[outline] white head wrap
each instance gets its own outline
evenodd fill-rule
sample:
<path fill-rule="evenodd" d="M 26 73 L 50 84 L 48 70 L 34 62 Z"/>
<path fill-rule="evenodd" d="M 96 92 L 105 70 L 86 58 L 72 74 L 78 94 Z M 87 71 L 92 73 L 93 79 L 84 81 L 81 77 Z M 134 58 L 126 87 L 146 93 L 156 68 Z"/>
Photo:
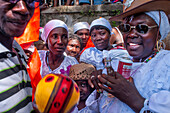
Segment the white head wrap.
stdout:
<path fill-rule="evenodd" d="M 161 17 L 160 29 L 159 32 L 160 30 L 161 40 L 160 38 L 161 41 L 166 38 L 168 34 L 170 31 L 170 26 L 168 18 L 164 12 L 162 11 L 160 11 Z M 150 12 L 145 12 L 145 14 L 146 14 L 152 18 L 157 24 L 159 26 L 160 19 L 159 12 L 159 11 L 148 11 Z"/>
<path fill-rule="evenodd" d="M 44 41 L 45 43 L 47 39 L 50 32 L 55 28 L 61 27 L 66 29 L 68 33 L 68 27 L 67 26 L 63 21 L 55 19 L 56 20 L 52 20 L 47 23 L 44 27 L 44 29 L 41 35 L 41 37 Z"/>
<path fill-rule="evenodd" d="M 110 30 L 110 34 L 111 34 L 112 28 L 109 22 L 110 21 L 108 21 L 104 18 L 101 18 L 97 19 L 93 21 L 92 22 L 90 26 L 90 32 L 91 30 L 91 29 L 93 26 L 100 25 L 105 27 L 109 29 Z"/>
<path fill-rule="evenodd" d="M 75 24 L 74 23 L 73 30 L 74 34 L 79 30 L 84 29 L 88 29 L 89 31 L 89 24 L 86 22 L 79 22 Z"/>

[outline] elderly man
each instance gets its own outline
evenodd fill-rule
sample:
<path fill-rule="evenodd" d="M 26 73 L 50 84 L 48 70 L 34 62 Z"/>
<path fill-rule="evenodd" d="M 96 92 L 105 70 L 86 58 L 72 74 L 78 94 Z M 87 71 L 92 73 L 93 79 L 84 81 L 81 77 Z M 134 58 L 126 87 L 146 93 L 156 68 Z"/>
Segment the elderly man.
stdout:
<path fill-rule="evenodd" d="M 33 109 L 31 100 L 32 96 L 32 90 L 29 77 L 26 70 L 26 61 L 25 63 L 26 56 L 22 49 L 19 45 L 14 39 L 14 37 L 17 37 L 23 34 L 25 28 L 28 22 L 32 16 L 35 8 L 39 6 L 38 1 L 39 0 L 32 0 L 31 2 L 28 0 L 0 0 L 0 112 L 10 112 L 21 113 L 25 112 L 27 113 L 32 111 Z"/>

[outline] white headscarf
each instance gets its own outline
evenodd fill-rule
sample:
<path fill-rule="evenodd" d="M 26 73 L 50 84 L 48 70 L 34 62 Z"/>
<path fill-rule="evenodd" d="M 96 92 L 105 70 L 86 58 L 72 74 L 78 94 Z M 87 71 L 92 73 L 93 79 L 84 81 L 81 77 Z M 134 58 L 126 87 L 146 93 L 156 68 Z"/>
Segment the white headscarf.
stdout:
<path fill-rule="evenodd" d="M 109 29 L 110 30 L 110 34 L 111 34 L 112 28 L 109 22 L 110 21 L 108 21 L 104 18 L 101 18 L 97 19 L 93 21 L 92 22 L 90 26 L 90 32 L 91 30 L 91 29 L 93 26 L 100 25 L 105 27 Z"/>
<path fill-rule="evenodd" d="M 79 22 L 75 24 L 74 23 L 73 30 L 74 34 L 79 30 L 84 29 L 88 29 L 89 31 L 89 24 L 86 22 Z"/>
<path fill-rule="evenodd" d="M 47 23 L 44 27 L 43 32 L 42 31 L 41 37 L 44 41 L 45 43 L 47 39 L 50 32 L 55 28 L 62 27 L 60 28 L 65 28 L 67 31 L 68 33 L 68 27 L 67 26 L 63 21 L 55 19 L 56 20 L 52 20 Z"/>
<path fill-rule="evenodd" d="M 160 30 L 161 40 L 160 38 L 161 41 L 166 38 L 168 34 L 170 31 L 170 26 L 168 18 L 164 12 L 162 11 L 160 11 L 161 17 L 160 29 L 159 32 Z M 152 18 L 157 24 L 159 26 L 160 19 L 159 12 L 159 11 L 148 11 L 150 12 L 145 12 L 145 14 L 146 14 Z"/>

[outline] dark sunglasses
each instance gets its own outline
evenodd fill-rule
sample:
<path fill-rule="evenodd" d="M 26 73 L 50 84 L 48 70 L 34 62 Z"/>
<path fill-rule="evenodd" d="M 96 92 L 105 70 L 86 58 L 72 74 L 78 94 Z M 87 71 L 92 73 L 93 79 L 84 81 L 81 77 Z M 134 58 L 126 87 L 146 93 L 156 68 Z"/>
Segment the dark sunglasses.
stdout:
<path fill-rule="evenodd" d="M 149 26 L 145 24 L 139 24 L 135 26 L 131 26 L 130 24 L 120 24 L 119 26 L 119 30 L 122 32 L 126 33 L 131 31 L 131 29 L 135 29 L 138 33 L 145 34 L 147 33 L 149 29 L 153 28 L 158 27 L 157 25 L 151 26 Z"/>
<path fill-rule="evenodd" d="M 28 4 L 26 5 L 31 8 L 35 8 L 39 7 L 39 4 L 40 0 L 22 0 L 26 2 L 24 3 Z M 10 2 L 11 4 L 15 4 L 21 0 L 5 0 L 3 1 Z"/>

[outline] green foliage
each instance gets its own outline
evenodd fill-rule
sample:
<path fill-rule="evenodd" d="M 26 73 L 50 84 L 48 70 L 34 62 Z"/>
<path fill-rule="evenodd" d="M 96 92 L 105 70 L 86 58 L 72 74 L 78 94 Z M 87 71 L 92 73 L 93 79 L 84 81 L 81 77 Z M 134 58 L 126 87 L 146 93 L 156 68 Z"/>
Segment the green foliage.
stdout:
<path fill-rule="evenodd" d="M 90 11 L 86 12 L 81 11 L 80 14 L 84 16 L 95 16 L 95 14 L 96 12 L 89 9 L 89 10 Z"/>
<path fill-rule="evenodd" d="M 111 21 L 111 25 L 112 27 L 116 27 L 117 26 L 116 21 Z"/>
<path fill-rule="evenodd" d="M 118 9 L 114 10 L 109 11 L 109 15 L 111 16 L 115 16 L 120 14 L 122 12 Z"/>
<path fill-rule="evenodd" d="M 79 12 L 83 15 L 84 12 L 82 11 Z"/>

